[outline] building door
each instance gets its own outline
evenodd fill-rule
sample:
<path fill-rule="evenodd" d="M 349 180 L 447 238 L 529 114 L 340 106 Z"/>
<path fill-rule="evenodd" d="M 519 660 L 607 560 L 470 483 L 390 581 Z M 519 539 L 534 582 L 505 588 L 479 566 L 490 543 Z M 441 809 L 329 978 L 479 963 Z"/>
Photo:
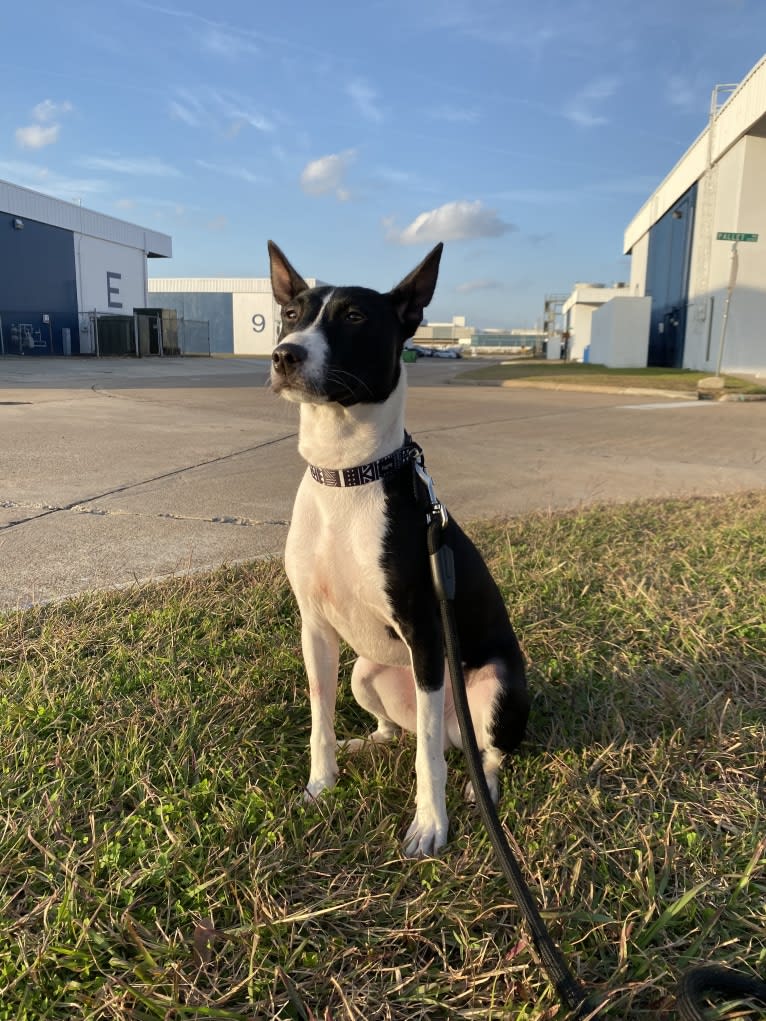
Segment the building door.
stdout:
<path fill-rule="evenodd" d="M 665 355 L 663 364 L 669 367 L 678 368 L 682 367 L 683 353 L 683 334 L 681 328 L 681 311 L 677 308 L 672 308 L 663 316 L 664 330 L 664 341 Z"/>
<path fill-rule="evenodd" d="M 648 360 L 650 366 L 673 367 L 680 368 L 683 364 L 686 316 L 696 198 L 696 184 L 679 199 L 650 230 L 646 283 L 646 292 L 652 299 Z"/>

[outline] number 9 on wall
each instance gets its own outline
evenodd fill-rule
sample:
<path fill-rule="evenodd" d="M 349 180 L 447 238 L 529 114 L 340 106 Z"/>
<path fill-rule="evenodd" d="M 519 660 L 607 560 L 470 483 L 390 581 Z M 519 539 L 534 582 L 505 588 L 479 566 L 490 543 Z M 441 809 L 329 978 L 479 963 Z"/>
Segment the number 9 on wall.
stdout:
<path fill-rule="evenodd" d="M 265 328 L 266 322 L 265 317 L 262 313 L 257 313 L 252 316 L 253 331 L 260 334 Z"/>

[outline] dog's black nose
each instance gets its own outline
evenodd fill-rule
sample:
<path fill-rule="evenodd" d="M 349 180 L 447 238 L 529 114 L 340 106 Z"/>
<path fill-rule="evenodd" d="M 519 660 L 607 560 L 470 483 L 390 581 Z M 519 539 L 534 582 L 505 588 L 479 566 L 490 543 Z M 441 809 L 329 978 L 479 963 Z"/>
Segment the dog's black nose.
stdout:
<path fill-rule="evenodd" d="M 304 346 L 289 342 L 283 342 L 274 349 L 272 355 L 272 361 L 274 369 L 278 373 L 286 376 L 292 372 L 306 360 L 308 352 Z"/>

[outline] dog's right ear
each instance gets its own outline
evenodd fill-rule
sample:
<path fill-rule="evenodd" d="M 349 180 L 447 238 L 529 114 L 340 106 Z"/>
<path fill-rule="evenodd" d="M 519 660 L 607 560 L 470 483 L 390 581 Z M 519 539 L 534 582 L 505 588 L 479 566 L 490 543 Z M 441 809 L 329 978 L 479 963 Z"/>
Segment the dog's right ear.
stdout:
<path fill-rule="evenodd" d="M 273 241 L 269 240 L 268 247 L 270 262 L 270 273 L 273 293 L 277 304 L 281 307 L 290 302 L 295 296 L 308 288 L 308 284 L 293 267 L 280 249 Z"/>
<path fill-rule="evenodd" d="M 424 308 L 430 303 L 435 289 L 443 246 L 441 241 L 411 273 L 400 282 L 388 295 L 398 317 L 406 328 L 405 339 L 411 337 L 422 321 Z"/>

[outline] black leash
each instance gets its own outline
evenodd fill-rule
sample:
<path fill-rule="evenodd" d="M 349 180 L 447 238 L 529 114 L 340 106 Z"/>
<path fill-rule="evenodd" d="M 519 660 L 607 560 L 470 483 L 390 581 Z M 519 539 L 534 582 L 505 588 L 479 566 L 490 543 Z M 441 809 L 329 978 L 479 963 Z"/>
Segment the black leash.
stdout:
<path fill-rule="evenodd" d="M 677 1000 L 680 1015 L 686 1021 L 705 1021 L 703 1001 L 706 996 L 712 993 L 717 993 L 731 997 L 744 997 L 753 999 L 766 1007 L 766 983 L 755 977 L 720 966 L 712 965 L 691 969 L 683 975 L 679 985 Z"/>
<path fill-rule="evenodd" d="M 454 616 L 455 575 L 453 550 L 444 541 L 444 528 L 447 522 L 446 512 L 435 496 L 432 481 L 420 463 L 414 462 L 415 471 L 427 488 L 429 501 L 427 539 L 433 584 L 439 603 L 443 629 L 445 649 L 451 677 L 455 708 L 462 738 L 468 771 L 483 820 L 503 872 L 531 931 L 533 942 L 541 961 L 561 1000 L 570 1011 L 573 1019 L 585 1018 L 595 1009 L 588 992 L 573 976 L 561 952 L 552 939 L 540 915 L 533 897 L 525 881 L 520 867 L 506 838 L 486 781 L 470 714 Z"/>
<path fill-rule="evenodd" d="M 444 540 L 444 529 L 448 520 L 446 510 L 436 497 L 432 481 L 421 461 L 413 461 L 414 472 L 424 485 L 428 495 L 427 524 L 427 543 L 434 588 L 439 604 L 454 701 L 468 771 L 486 830 L 513 895 L 530 929 L 534 945 L 546 972 L 573 1021 L 595 1016 L 600 1006 L 596 996 L 573 976 L 560 950 L 550 936 L 504 832 L 486 781 L 470 713 L 454 615 L 455 575 L 453 550 Z M 720 966 L 706 966 L 689 970 L 681 979 L 677 996 L 678 1013 L 686 1021 L 705 1021 L 704 998 L 711 993 L 752 998 L 766 1006 L 766 982 Z"/>

